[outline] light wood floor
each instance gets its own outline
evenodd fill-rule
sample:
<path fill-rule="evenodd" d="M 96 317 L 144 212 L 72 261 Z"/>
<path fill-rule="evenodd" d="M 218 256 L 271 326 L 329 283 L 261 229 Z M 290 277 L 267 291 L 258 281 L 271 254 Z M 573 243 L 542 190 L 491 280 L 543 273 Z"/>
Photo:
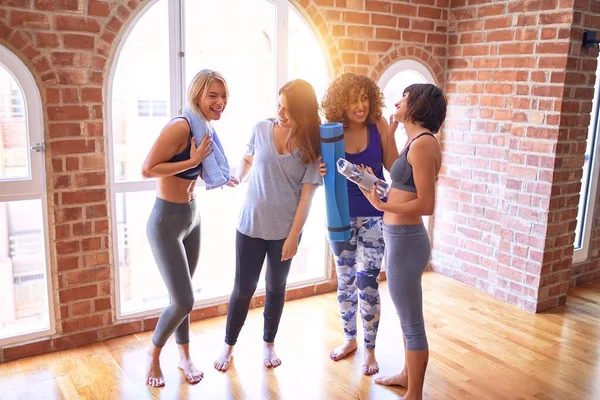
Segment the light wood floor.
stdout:
<path fill-rule="evenodd" d="M 225 318 L 221 317 L 192 324 L 192 351 L 198 364 L 205 372 L 205 379 L 196 386 L 188 385 L 176 367 L 177 353 L 172 339 L 166 346 L 161 358 L 167 387 L 152 390 L 144 385 L 145 352 L 151 333 L 137 334 L 71 350 L 0 364 L 0 399 L 144 399 L 148 398 L 243 399 L 396 399 L 405 393 L 400 389 L 394 390 L 374 384 L 373 379 L 361 375 L 362 349 L 346 360 L 335 363 L 328 359 L 329 349 L 342 340 L 335 293 L 286 303 L 277 343 L 283 364 L 275 370 L 268 370 L 261 365 L 262 309 L 251 310 L 238 344 L 233 368 L 226 375 L 212 369 L 212 362 L 219 350 L 223 339 Z M 567 306 L 537 316 L 501 303 L 491 297 L 434 273 L 426 273 L 424 280 L 426 321 L 431 352 L 430 366 L 426 377 L 425 399 L 534 399 L 539 400 L 600 399 L 600 281 L 571 290 Z M 385 283 L 382 287 L 383 308 L 377 351 L 382 373 L 398 372 L 404 358 L 399 325 Z"/>

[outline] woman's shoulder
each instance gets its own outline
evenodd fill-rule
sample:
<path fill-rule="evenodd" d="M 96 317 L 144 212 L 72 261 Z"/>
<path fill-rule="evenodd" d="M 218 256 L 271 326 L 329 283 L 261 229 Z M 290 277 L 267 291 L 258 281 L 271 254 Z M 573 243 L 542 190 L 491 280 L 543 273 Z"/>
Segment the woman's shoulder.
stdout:
<path fill-rule="evenodd" d="M 191 133 L 190 126 L 188 122 L 185 118 L 179 117 L 175 117 L 168 122 L 163 129 L 163 133 L 169 137 L 175 140 L 187 140 Z"/>
<path fill-rule="evenodd" d="M 383 115 L 376 122 L 371 124 L 372 128 L 376 130 L 377 130 L 380 135 L 386 135 L 387 133 L 388 123 Z"/>
<path fill-rule="evenodd" d="M 272 130 L 275 123 L 275 119 L 265 119 L 258 122 L 254 125 L 253 130 L 254 131 L 258 133 L 267 133 L 271 131 L 269 130 Z"/>

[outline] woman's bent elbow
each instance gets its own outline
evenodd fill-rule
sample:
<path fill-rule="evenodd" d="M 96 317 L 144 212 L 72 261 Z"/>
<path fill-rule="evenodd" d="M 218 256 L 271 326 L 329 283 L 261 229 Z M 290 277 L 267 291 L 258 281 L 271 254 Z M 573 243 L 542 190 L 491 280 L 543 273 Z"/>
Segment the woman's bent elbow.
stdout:
<path fill-rule="evenodd" d="M 432 216 L 434 212 L 435 207 L 434 205 L 426 206 L 422 212 L 422 215 L 425 216 Z"/>
<path fill-rule="evenodd" d="M 150 169 L 144 166 L 141 170 L 141 174 L 143 178 L 151 178 L 152 176 Z"/>

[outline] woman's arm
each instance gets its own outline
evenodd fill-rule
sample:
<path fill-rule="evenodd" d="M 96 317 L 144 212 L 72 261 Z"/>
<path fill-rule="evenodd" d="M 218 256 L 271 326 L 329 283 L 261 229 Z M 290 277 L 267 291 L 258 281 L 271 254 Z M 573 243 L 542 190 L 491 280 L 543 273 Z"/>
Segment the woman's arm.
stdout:
<path fill-rule="evenodd" d="M 235 177 L 240 184 L 245 178 L 246 178 L 250 171 L 252 166 L 253 160 L 253 156 L 251 155 L 246 154 L 241 160 L 235 175 Z"/>
<path fill-rule="evenodd" d="M 394 120 L 393 115 L 390 118 L 390 122 L 389 126 L 383 115 L 378 122 L 377 126 L 380 136 L 383 155 L 383 165 L 389 172 L 393 164 L 399 155 L 395 139 L 395 132 L 398 126 L 398 122 Z"/>
<path fill-rule="evenodd" d="M 302 186 L 299 203 L 296 211 L 290 232 L 284 243 L 282 251 L 282 261 L 292 258 L 297 252 L 299 237 L 309 214 L 310 209 L 313 196 L 318 185 L 316 184 L 304 183 Z"/>
<path fill-rule="evenodd" d="M 144 178 L 163 177 L 172 176 L 198 165 L 212 152 L 211 144 L 212 142 L 208 135 L 205 136 L 197 148 L 193 137 L 190 138 L 190 131 L 189 126 L 186 121 L 180 120 L 169 123 L 162 131 L 152 147 L 145 160 L 142 167 L 142 175 Z M 190 154 L 190 159 L 171 163 L 166 162 L 174 156 L 184 143 L 187 145 L 188 139 L 191 143 Z"/>
<path fill-rule="evenodd" d="M 415 183 L 417 198 L 404 203 L 383 203 L 375 191 L 375 185 L 370 192 L 361 189 L 365 195 L 377 210 L 396 214 L 411 215 L 432 215 L 434 210 L 435 202 L 435 181 L 437 173 L 436 159 L 435 154 L 439 153 L 439 145 L 436 139 L 431 137 L 425 137 L 412 143 L 409 155 L 413 173 L 413 178 Z"/>

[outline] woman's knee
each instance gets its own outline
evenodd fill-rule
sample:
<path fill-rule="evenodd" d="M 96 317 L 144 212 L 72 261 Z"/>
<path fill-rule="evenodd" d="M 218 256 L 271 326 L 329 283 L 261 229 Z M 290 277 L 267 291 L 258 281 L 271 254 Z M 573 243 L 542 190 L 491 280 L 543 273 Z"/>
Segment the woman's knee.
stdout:
<path fill-rule="evenodd" d="M 285 283 L 281 285 L 271 285 L 267 284 L 266 289 L 267 293 L 271 294 L 272 295 L 285 295 L 286 289 L 286 285 Z"/>
<path fill-rule="evenodd" d="M 362 291 L 370 291 L 370 289 L 374 290 L 378 290 L 379 280 L 379 276 L 380 270 L 374 270 L 366 270 L 358 271 L 356 275 L 357 287 Z"/>
<path fill-rule="evenodd" d="M 193 292 L 183 295 L 179 294 L 176 298 L 174 298 L 172 303 L 180 316 L 184 316 L 190 313 L 193 309 L 195 300 L 194 297 Z"/>
<path fill-rule="evenodd" d="M 237 286 L 237 284 L 234 288 L 232 297 L 234 297 L 239 300 L 248 300 L 252 298 L 256 290 L 257 285 L 241 285 Z"/>

